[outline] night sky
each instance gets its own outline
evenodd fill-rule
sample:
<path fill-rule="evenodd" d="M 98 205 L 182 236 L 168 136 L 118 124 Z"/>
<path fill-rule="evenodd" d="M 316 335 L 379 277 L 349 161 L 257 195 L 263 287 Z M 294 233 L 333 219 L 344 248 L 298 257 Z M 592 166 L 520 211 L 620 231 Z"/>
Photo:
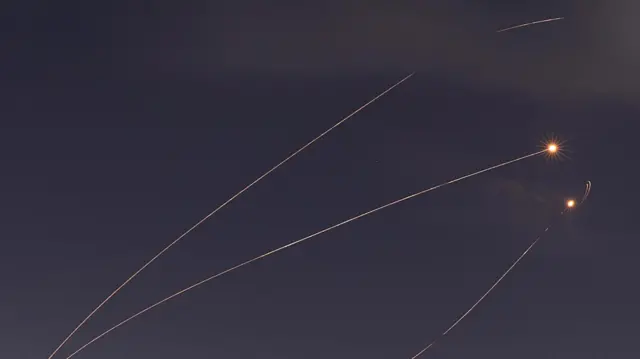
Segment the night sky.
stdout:
<path fill-rule="evenodd" d="M 390 201 L 468 173 L 538 150 L 542 140 L 553 134 L 566 142 L 567 161 L 552 161 L 540 156 L 446 187 L 355 222 L 236 271 L 161 306 L 107 336 L 76 357 L 89 359 L 128 358 L 320 359 L 335 358 L 408 359 L 434 339 L 463 313 L 551 222 L 554 226 L 537 246 L 479 307 L 423 357 L 428 358 L 538 359 L 638 358 L 639 248 L 640 232 L 635 215 L 640 104 L 640 2 L 632 0 L 429 1 L 425 2 L 331 0 L 319 2 L 238 0 L 234 1 L 58 2 L 31 0 L 2 5 L 0 85 L 0 358 L 45 358 L 99 302 L 146 261 L 193 224 L 282 159 L 407 74 L 416 71 L 415 76 L 348 121 L 240 197 L 161 257 L 103 308 L 58 355 L 60 359 L 122 319 L 184 287 L 241 262 Z M 594 187 L 584 207 L 559 218 L 566 197 L 581 197 L 587 179 Z M 498 28 L 560 15 L 566 20 L 497 34 Z"/>

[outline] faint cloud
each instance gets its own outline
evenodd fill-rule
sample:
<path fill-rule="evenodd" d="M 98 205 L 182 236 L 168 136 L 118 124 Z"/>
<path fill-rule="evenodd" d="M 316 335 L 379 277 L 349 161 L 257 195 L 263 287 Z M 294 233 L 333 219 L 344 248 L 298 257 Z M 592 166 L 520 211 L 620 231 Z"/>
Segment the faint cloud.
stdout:
<path fill-rule="evenodd" d="M 588 2 L 573 0 L 543 3 L 535 9 L 514 10 L 509 6 L 488 6 L 483 2 L 447 1 L 439 4 L 371 1 L 364 4 L 351 0 L 321 2 L 316 5 L 263 3 L 230 3 L 210 9 L 199 8 L 197 14 L 179 17 L 185 21 L 155 21 L 151 24 L 134 23 L 137 29 L 144 29 L 143 35 L 129 39 L 133 58 L 146 59 L 158 70 L 211 76 L 231 73 L 276 74 L 286 76 L 419 71 L 426 74 L 440 76 L 474 87 L 524 92 L 531 95 L 555 98 L 611 97 L 626 99 L 637 97 L 640 92 L 640 82 L 633 80 L 639 77 L 640 43 L 634 39 L 640 30 L 636 15 L 640 13 L 640 3 L 633 1 Z M 565 20 L 507 33 L 494 33 L 499 28 L 546 17 L 565 16 Z"/>

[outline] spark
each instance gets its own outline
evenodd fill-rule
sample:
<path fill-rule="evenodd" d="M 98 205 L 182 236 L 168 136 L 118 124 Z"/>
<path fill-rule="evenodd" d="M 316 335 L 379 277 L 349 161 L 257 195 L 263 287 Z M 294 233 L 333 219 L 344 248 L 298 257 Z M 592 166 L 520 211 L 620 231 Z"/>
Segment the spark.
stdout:
<path fill-rule="evenodd" d="M 297 150 L 259 177 L 208 214 L 194 225 L 184 232 L 147 262 L 119 286 L 108 296 L 84 319 L 75 328 L 59 345 L 47 358 L 51 359 L 91 317 L 126 285 L 148 266 L 173 246 L 211 217 L 231 202 L 260 181 L 314 143 L 326 135 L 334 129 L 361 111 L 413 76 L 415 72 L 406 76 L 342 119 L 327 130 Z"/>
<path fill-rule="evenodd" d="M 547 151 L 546 157 L 550 160 L 556 161 L 557 160 L 562 160 L 570 158 L 566 155 L 567 150 L 566 145 L 566 141 L 561 139 L 555 135 L 551 134 L 544 137 L 540 144 L 540 149 L 546 149 Z"/>
<path fill-rule="evenodd" d="M 552 18 L 541 20 L 536 21 L 522 24 L 509 27 L 495 31 L 498 33 L 513 30 L 519 28 L 526 27 L 538 24 L 562 20 L 565 18 L 563 17 L 558 17 L 556 18 Z"/>
<path fill-rule="evenodd" d="M 567 209 L 568 208 L 573 208 L 576 204 L 575 200 L 571 199 L 566 202 Z"/>
<path fill-rule="evenodd" d="M 423 354 L 434 345 L 435 345 L 438 340 L 444 337 L 460 323 L 468 314 L 475 309 L 518 264 L 531 250 L 539 241 L 545 233 L 547 233 L 551 227 L 551 225 L 549 225 L 540 236 L 537 237 L 532 243 L 517 259 L 492 285 L 476 302 L 445 331 L 436 339 L 412 357 L 410 359 L 416 359 Z M 575 201 L 571 205 L 567 202 L 567 208 L 559 214 L 562 215 L 568 210 L 575 205 Z"/>
<path fill-rule="evenodd" d="M 66 359 L 70 359 L 90 345 L 108 334 L 132 320 L 162 304 L 204 284 L 212 280 L 229 273 L 254 262 L 267 257 L 308 240 L 321 234 L 325 233 L 349 223 L 400 203 L 443 187 L 510 164 L 532 157 L 545 153 L 548 150 L 543 150 L 532 153 L 465 175 L 404 197 L 355 216 L 302 238 L 253 258 L 235 266 L 211 276 L 179 291 L 167 297 L 144 309 L 122 321 L 94 338 L 67 357 Z"/>

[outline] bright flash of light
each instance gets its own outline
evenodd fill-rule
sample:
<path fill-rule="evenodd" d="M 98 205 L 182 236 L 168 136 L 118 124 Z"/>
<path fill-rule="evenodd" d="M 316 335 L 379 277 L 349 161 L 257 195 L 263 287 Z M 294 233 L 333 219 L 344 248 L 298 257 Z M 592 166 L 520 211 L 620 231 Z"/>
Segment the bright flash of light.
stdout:
<path fill-rule="evenodd" d="M 569 208 L 573 208 L 574 207 L 576 203 L 575 204 L 575 200 L 571 199 L 566 202 L 566 206 Z"/>
<path fill-rule="evenodd" d="M 416 73 L 411 73 L 385 90 L 369 101 L 336 123 L 331 127 L 297 150 L 245 187 L 225 202 L 220 205 L 194 225 L 184 232 L 172 242 L 159 252 L 134 273 L 109 295 L 80 322 L 75 328 L 58 346 L 47 358 L 51 359 L 91 317 L 126 285 L 148 266 L 173 246 L 215 214 L 246 191 L 301 152 L 323 137 L 337 127 L 355 115 L 360 112 L 398 86 L 413 76 Z"/>
<path fill-rule="evenodd" d="M 561 160 L 568 159 L 566 143 L 567 142 L 552 134 L 544 136 L 544 137 L 540 144 L 540 148 L 545 150 L 546 153 L 545 156 L 548 160 L 555 161 Z"/>
<path fill-rule="evenodd" d="M 350 218 L 314 233 L 253 258 L 209 277 L 183 289 L 167 297 L 144 309 L 115 325 L 101 334 L 95 337 L 90 341 L 65 358 L 69 359 L 73 357 L 90 345 L 121 326 L 162 304 L 210 281 L 245 266 L 308 240 L 312 238 L 374 213 L 408 200 L 446 186 L 516 162 L 545 153 L 547 150 L 541 150 L 495 165 L 474 172 L 448 181 L 406 196 Z"/>

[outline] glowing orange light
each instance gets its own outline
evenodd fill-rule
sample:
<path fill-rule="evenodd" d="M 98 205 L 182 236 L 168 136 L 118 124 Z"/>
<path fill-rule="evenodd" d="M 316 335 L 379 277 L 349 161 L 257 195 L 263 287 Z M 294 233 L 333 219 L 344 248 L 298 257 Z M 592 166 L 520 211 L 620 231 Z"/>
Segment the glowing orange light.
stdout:
<path fill-rule="evenodd" d="M 575 206 L 575 201 L 573 200 L 568 200 L 566 204 L 568 208 L 571 208 Z"/>
<path fill-rule="evenodd" d="M 558 146 L 554 143 L 552 143 L 547 146 L 548 153 L 556 153 L 558 150 Z"/>

